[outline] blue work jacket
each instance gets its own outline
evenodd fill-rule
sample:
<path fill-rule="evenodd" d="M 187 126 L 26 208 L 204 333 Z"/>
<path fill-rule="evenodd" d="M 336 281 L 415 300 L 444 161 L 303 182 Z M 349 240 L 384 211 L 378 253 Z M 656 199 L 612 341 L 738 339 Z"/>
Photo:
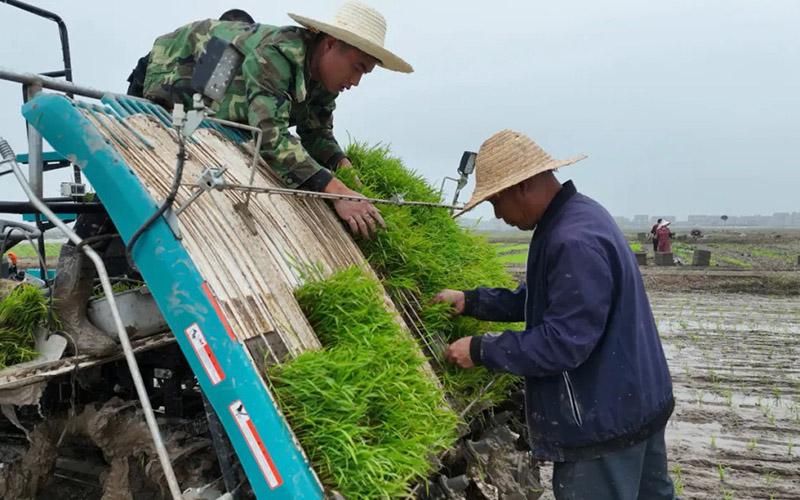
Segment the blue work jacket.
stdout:
<path fill-rule="evenodd" d="M 525 376 L 526 413 L 532 449 L 537 458 L 555 461 L 573 461 L 593 458 L 640 442 L 665 426 L 674 406 L 671 378 L 649 302 L 633 252 L 611 216 L 599 203 L 577 192 L 571 180 L 565 184 L 547 208 L 536 228 L 529 248 L 526 283 L 517 289 L 481 288 L 465 292 L 465 314 L 483 320 L 525 323 L 525 331 L 512 331 L 473 337 L 470 347 L 472 361 L 493 370 Z"/>

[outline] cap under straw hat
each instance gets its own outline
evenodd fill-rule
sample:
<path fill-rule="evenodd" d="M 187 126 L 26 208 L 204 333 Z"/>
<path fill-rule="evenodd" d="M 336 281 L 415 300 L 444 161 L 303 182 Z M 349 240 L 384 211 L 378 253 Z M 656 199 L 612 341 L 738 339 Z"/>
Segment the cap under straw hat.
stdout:
<path fill-rule="evenodd" d="M 570 165 L 586 158 L 586 155 L 580 155 L 564 160 L 553 159 L 546 152 L 527 136 L 521 133 L 509 130 L 504 130 L 495 134 L 483 143 L 477 155 L 475 169 L 476 185 L 473 195 L 459 215 L 463 214 L 489 198 L 502 191 L 542 172 L 553 170 Z"/>
<path fill-rule="evenodd" d="M 296 22 L 313 31 L 322 32 L 357 48 L 369 55 L 377 59 L 380 66 L 393 71 L 408 73 L 414 72 L 412 66 L 398 56 L 385 48 L 386 21 L 384 17 L 376 10 L 358 1 L 348 0 L 338 9 L 332 21 L 328 23 L 291 13 L 287 14 Z"/>

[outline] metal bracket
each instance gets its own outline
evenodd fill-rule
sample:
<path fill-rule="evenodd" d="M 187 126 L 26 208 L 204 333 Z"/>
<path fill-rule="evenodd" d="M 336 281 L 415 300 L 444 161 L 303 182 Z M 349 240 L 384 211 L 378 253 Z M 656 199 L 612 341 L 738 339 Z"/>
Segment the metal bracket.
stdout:
<path fill-rule="evenodd" d="M 440 188 L 440 195 L 442 195 L 446 181 L 449 180 L 456 182 L 456 188 L 452 203 L 453 207 L 457 205 L 458 200 L 461 190 L 466 186 L 469 177 L 474 171 L 477 154 L 469 151 L 464 151 L 457 171 L 459 174 L 459 178 L 455 178 L 447 176 L 443 178 Z M 451 209 L 452 214 L 453 209 Z"/>
<path fill-rule="evenodd" d="M 195 185 L 196 189 L 189 199 L 175 211 L 175 215 L 179 215 L 203 194 L 212 190 L 221 190 L 227 183 L 222 175 L 227 171 L 227 167 L 207 167 L 198 179 Z"/>
<path fill-rule="evenodd" d="M 203 194 L 213 190 L 222 190 L 230 187 L 223 175 L 228 167 L 207 167 L 198 179 L 195 186 L 197 188 L 191 196 L 175 213 L 180 214 Z M 244 203 L 238 203 L 234 205 L 234 209 L 240 216 L 244 224 L 253 235 L 257 235 L 257 228 L 254 221 L 246 200 Z"/>
<path fill-rule="evenodd" d="M 186 112 L 182 103 L 178 103 L 174 105 L 172 113 L 172 124 L 175 129 L 180 131 L 184 137 L 190 137 L 206 118 L 208 114 L 200 94 L 193 94 L 192 110 Z"/>
<path fill-rule="evenodd" d="M 169 206 L 165 211 L 162 216 L 163 218 L 174 235 L 176 239 L 181 240 L 181 233 L 179 223 L 175 211 Z"/>

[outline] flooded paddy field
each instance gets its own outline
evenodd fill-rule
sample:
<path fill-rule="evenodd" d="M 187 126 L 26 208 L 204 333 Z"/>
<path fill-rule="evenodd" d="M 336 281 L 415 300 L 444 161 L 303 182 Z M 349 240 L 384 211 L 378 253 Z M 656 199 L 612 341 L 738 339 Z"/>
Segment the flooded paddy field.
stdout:
<path fill-rule="evenodd" d="M 797 297 L 788 297 L 736 294 L 655 293 L 649 294 L 673 378 L 676 406 L 666 430 L 670 469 L 679 496 L 684 499 L 800 499 L 800 303 Z M 549 490 L 552 467 L 548 464 L 542 468 L 543 483 Z M 552 493 L 548 490 L 542 499 L 552 499 Z"/>
<path fill-rule="evenodd" d="M 673 478 L 683 498 L 800 498 L 800 303 L 796 297 L 731 294 L 693 294 L 651 293 L 651 300 L 673 377 L 677 407 L 666 430 Z"/>

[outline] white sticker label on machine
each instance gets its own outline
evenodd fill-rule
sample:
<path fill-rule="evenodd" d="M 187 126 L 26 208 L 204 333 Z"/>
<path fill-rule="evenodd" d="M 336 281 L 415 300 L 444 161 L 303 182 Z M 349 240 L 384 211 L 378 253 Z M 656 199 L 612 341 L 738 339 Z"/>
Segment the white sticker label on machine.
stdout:
<path fill-rule="evenodd" d="M 230 405 L 229 408 L 252 453 L 264 475 L 271 490 L 282 485 L 282 479 L 278 471 L 256 429 L 242 402 L 237 400 Z"/>
<path fill-rule="evenodd" d="M 196 354 L 212 384 L 216 385 L 226 377 L 216 357 L 197 323 L 194 323 L 184 330 Z"/>

